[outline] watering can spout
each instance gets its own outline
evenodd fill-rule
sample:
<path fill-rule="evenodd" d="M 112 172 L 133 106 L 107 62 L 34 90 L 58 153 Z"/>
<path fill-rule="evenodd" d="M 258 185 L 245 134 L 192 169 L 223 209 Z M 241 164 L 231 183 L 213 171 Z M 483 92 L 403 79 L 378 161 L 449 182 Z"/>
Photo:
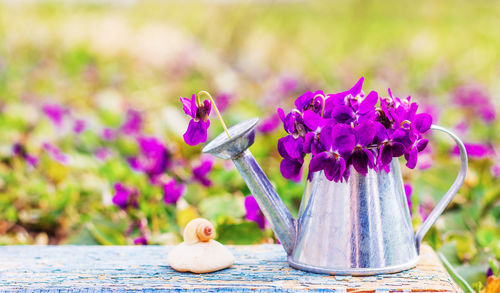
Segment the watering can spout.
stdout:
<path fill-rule="evenodd" d="M 255 128 L 258 122 L 258 118 L 254 118 L 238 124 L 229 129 L 230 139 L 223 133 L 218 136 L 204 147 L 202 151 L 223 159 L 232 159 L 257 202 L 261 210 L 268 221 L 276 236 L 281 243 L 288 254 L 291 254 L 295 246 L 296 232 L 295 222 L 290 213 L 263 171 L 258 164 L 252 154 L 248 149 L 254 142 L 255 136 Z"/>

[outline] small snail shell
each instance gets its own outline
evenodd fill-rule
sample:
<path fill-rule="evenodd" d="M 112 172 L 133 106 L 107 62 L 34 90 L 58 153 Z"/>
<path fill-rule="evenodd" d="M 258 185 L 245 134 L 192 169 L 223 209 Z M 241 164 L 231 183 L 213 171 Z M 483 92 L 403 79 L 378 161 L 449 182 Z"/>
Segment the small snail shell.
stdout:
<path fill-rule="evenodd" d="M 213 224 L 207 220 L 202 218 L 198 218 L 189 222 L 186 226 L 183 233 L 184 241 L 188 243 L 199 242 L 207 242 L 215 237 L 215 233 Z"/>
<path fill-rule="evenodd" d="M 176 270 L 182 272 L 188 271 L 196 273 L 205 273 L 220 270 L 231 266 L 235 261 L 234 257 L 227 247 L 212 239 L 216 236 L 213 224 L 206 219 L 198 218 L 188 223 L 185 228 L 183 234 L 184 238 L 184 242 L 173 248 L 169 253 L 167 260 L 171 267 Z"/>

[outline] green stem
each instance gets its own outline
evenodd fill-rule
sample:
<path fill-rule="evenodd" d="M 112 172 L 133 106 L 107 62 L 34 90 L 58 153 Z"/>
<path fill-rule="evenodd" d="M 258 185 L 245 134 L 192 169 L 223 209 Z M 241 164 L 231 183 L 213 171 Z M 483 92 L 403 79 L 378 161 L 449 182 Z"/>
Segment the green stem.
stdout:
<path fill-rule="evenodd" d="M 475 292 L 467 281 L 461 277 L 451 264 L 450 264 L 446 258 L 442 253 L 438 252 L 437 254 L 440 259 L 445 267 L 456 282 L 458 282 L 461 286 L 463 288 L 470 293 L 474 293 Z"/>
<path fill-rule="evenodd" d="M 202 106 L 201 99 L 200 97 L 203 95 L 207 96 L 207 97 L 211 102 L 217 115 L 220 122 L 225 132 L 229 139 L 231 138 L 231 137 L 228 130 L 220 113 L 216 105 L 214 100 L 210 94 L 206 91 L 200 91 L 197 95 L 197 100 L 198 107 Z"/>

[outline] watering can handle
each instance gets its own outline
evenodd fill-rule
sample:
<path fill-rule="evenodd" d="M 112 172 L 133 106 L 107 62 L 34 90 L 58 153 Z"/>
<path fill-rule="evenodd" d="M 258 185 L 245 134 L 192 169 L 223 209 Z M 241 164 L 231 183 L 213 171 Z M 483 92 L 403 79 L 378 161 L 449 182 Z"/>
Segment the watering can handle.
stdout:
<path fill-rule="evenodd" d="M 433 130 L 437 130 L 445 133 L 452 137 L 459 149 L 460 153 L 460 169 L 457 177 L 454 182 L 450 188 L 439 202 L 435 207 L 427 218 L 420 227 L 416 233 L 415 238 L 417 251 L 419 251 L 421 242 L 426 234 L 430 228 L 441 214 L 458 191 L 462 185 L 465 179 L 467 171 L 468 166 L 468 162 L 466 150 L 462 141 L 454 134 L 448 130 L 442 127 L 436 125 L 432 125 L 431 128 Z"/>

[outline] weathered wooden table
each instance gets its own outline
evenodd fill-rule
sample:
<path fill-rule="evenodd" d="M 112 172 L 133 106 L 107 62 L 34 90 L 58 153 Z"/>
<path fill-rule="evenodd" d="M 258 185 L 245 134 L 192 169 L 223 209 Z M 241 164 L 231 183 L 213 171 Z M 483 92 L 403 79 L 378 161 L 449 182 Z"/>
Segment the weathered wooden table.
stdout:
<path fill-rule="evenodd" d="M 0 291 L 56 292 L 69 290 L 75 292 L 83 292 L 140 291 L 144 292 L 165 291 L 216 292 L 220 291 L 241 292 L 300 292 L 304 291 L 337 292 L 459 292 L 458 288 L 452 281 L 435 254 L 428 246 L 423 246 L 421 260 L 417 268 L 400 273 L 367 277 L 333 276 L 309 273 L 290 268 L 285 261 L 285 252 L 280 245 L 260 245 L 256 246 L 238 246 L 230 247 L 236 258 L 236 262 L 231 268 L 217 272 L 202 275 L 175 272 L 166 263 L 166 255 L 171 247 L 153 246 L 20 246 L 8 246 L 0 247 Z"/>

